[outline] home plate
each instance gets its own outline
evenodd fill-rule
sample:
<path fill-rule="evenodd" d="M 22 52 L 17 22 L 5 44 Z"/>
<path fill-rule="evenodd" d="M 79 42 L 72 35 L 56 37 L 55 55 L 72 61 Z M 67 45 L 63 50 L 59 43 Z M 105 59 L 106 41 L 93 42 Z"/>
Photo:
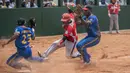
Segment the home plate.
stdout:
<path fill-rule="evenodd" d="M 30 73 L 32 71 L 30 70 L 20 70 L 16 72 L 25 73 Z"/>

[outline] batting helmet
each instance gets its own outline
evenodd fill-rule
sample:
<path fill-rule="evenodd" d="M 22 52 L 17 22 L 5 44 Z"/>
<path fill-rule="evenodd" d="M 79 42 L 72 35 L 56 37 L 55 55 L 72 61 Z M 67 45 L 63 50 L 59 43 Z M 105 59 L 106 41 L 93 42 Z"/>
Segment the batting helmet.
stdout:
<path fill-rule="evenodd" d="M 17 20 L 17 25 L 25 25 L 26 24 L 26 20 L 23 18 L 21 18 Z"/>
<path fill-rule="evenodd" d="M 64 13 L 62 16 L 62 17 L 61 21 L 64 22 L 66 22 L 70 20 L 71 18 L 69 14 L 70 13 Z"/>

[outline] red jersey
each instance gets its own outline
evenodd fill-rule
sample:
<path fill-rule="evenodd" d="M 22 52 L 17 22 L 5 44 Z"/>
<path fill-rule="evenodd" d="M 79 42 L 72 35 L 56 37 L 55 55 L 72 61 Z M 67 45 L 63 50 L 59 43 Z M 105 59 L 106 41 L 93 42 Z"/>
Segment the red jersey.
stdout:
<path fill-rule="evenodd" d="M 75 19 L 75 17 L 73 13 L 69 13 L 73 24 L 74 28 L 78 28 L 76 27 L 76 23 L 74 19 Z"/>
<path fill-rule="evenodd" d="M 111 14 L 118 14 L 119 13 L 120 5 L 118 4 L 110 4 L 108 5 L 108 9 L 110 13 Z"/>
<path fill-rule="evenodd" d="M 64 26 L 64 30 L 65 30 L 64 36 L 66 36 L 68 41 L 75 42 L 78 40 L 77 31 L 75 27 L 72 25 L 76 25 L 72 23 L 74 22 L 72 22 L 69 24 Z"/>

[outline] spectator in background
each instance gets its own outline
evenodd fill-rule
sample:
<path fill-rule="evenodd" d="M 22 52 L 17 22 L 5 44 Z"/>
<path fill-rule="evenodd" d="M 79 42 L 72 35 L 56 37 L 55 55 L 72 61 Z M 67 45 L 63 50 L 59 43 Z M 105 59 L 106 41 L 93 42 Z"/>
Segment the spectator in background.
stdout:
<path fill-rule="evenodd" d="M 16 5 L 14 0 L 10 0 L 9 7 L 7 8 L 15 8 L 15 4 Z"/>
<path fill-rule="evenodd" d="M 48 0 L 44 0 L 43 5 L 43 7 L 52 7 L 52 2 Z"/>
<path fill-rule="evenodd" d="M 88 0 L 84 0 L 84 5 L 88 5 L 89 0 L 88 2 Z"/>
<path fill-rule="evenodd" d="M 9 8 L 10 0 L 5 0 L 6 6 L 8 8 Z"/>
<path fill-rule="evenodd" d="M 120 4 L 121 2 L 121 0 L 117 0 L 117 2 L 115 3 Z"/>
<path fill-rule="evenodd" d="M 0 8 L 4 8 L 3 2 L 4 1 L 0 0 Z"/>
<path fill-rule="evenodd" d="M 15 1 L 13 0 L 0 0 L 0 7 L 3 8 L 15 8 Z"/>
<path fill-rule="evenodd" d="M 116 28 L 116 33 L 119 33 L 119 27 L 118 18 L 118 14 L 120 10 L 120 5 L 116 3 L 116 0 L 111 0 L 111 4 L 108 5 L 108 15 L 110 19 L 110 28 L 109 26 L 110 35 L 112 33 L 113 25 L 114 23 Z"/>
<path fill-rule="evenodd" d="M 88 4 L 89 5 L 94 5 L 94 2 L 93 1 L 89 1 Z"/>
<path fill-rule="evenodd" d="M 27 1 L 23 0 L 21 4 L 21 7 L 26 7 L 26 2 Z"/>
<path fill-rule="evenodd" d="M 107 0 L 102 0 L 99 2 L 99 6 L 107 6 L 109 4 L 105 1 Z"/>
<path fill-rule="evenodd" d="M 38 7 L 35 2 L 35 0 L 29 0 L 26 6 L 26 8 L 37 8 Z"/>
<path fill-rule="evenodd" d="M 63 5 L 67 6 L 70 5 L 75 5 L 76 7 L 76 0 L 71 0 L 67 1 L 69 0 L 64 0 L 63 3 Z"/>
<path fill-rule="evenodd" d="M 52 7 L 57 6 L 55 5 L 57 4 L 52 1 L 48 0 L 44 0 L 43 5 L 43 7 Z"/>

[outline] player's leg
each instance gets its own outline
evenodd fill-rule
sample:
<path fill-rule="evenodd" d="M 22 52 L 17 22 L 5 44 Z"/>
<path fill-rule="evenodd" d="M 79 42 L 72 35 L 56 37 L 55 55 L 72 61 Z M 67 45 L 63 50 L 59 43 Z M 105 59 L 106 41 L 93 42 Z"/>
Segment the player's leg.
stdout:
<path fill-rule="evenodd" d="M 90 61 L 90 56 L 87 52 L 86 48 L 94 46 L 100 42 L 98 41 L 100 41 L 98 37 L 97 38 L 91 37 L 87 37 L 83 39 L 77 44 L 77 49 L 81 54 L 83 57 L 84 62 L 85 62 L 89 63 Z"/>
<path fill-rule="evenodd" d="M 80 56 L 81 54 L 77 51 L 78 52 L 73 52 L 75 48 L 76 44 L 76 42 L 71 42 L 66 40 L 65 42 L 66 52 L 66 57 L 69 58 L 75 58 Z"/>
<path fill-rule="evenodd" d="M 36 57 L 32 56 L 32 51 L 30 46 L 26 47 L 22 52 L 21 50 L 20 55 L 24 57 L 27 61 L 34 62 L 43 62 L 44 60 L 44 59 L 38 56 Z"/>
<path fill-rule="evenodd" d="M 116 30 L 117 33 L 119 33 L 119 23 L 118 18 L 118 14 L 115 14 L 115 19 L 114 19 Z"/>
<path fill-rule="evenodd" d="M 109 32 L 110 33 L 112 33 L 113 26 L 114 20 L 113 21 L 114 17 L 112 13 L 111 15 L 110 20 Z"/>
<path fill-rule="evenodd" d="M 47 57 L 59 48 L 64 46 L 64 43 L 62 43 L 59 47 L 58 44 L 59 43 L 61 39 L 59 40 L 58 40 L 54 42 L 53 43 L 42 55 L 39 53 L 37 54 L 41 57 L 45 57 L 43 58 Z"/>
<path fill-rule="evenodd" d="M 21 56 L 17 53 L 14 54 L 8 59 L 6 63 L 10 66 L 16 69 L 22 69 L 22 67 L 29 68 L 27 65 L 20 62 L 19 61 L 24 57 Z"/>

